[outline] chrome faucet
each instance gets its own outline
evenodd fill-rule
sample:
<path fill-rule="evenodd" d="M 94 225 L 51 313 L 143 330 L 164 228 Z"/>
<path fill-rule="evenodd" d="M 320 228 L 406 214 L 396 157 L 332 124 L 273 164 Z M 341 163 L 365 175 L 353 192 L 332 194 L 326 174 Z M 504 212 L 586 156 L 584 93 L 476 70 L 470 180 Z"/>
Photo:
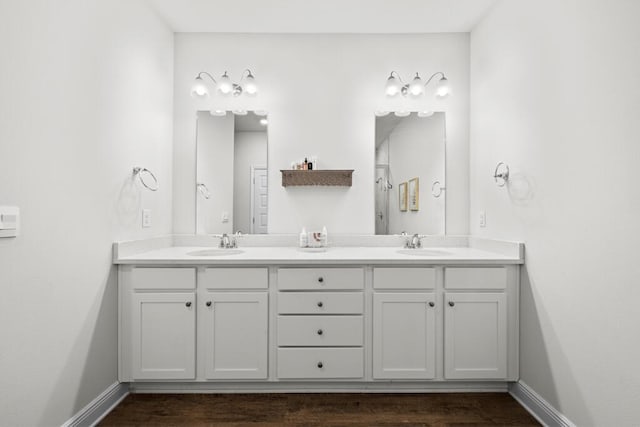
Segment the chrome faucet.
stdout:
<path fill-rule="evenodd" d="M 231 237 L 226 233 L 225 233 L 221 235 L 215 235 L 215 237 L 219 237 L 220 239 L 219 248 L 223 248 L 228 249 L 237 247 L 237 242 L 235 238 L 236 237 Z"/>
<path fill-rule="evenodd" d="M 428 236 L 424 235 L 415 234 L 410 238 L 405 239 L 405 243 L 404 247 L 410 249 L 414 249 L 421 248 L 422 244 L 421 239 Z"/>

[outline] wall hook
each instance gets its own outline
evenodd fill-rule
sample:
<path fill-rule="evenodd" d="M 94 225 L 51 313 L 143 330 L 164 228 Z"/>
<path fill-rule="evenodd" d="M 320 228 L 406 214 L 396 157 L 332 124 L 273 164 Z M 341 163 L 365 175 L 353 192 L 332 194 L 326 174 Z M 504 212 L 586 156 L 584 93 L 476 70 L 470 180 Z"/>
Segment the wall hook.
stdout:
<path fill-rule="evenodd" d="M 494 179 L 496 183 L 499 187 L 503 187 L 509 179 L 509 166 L 503 162 L 499 162 L 496 167 L 494 173 Z"/>

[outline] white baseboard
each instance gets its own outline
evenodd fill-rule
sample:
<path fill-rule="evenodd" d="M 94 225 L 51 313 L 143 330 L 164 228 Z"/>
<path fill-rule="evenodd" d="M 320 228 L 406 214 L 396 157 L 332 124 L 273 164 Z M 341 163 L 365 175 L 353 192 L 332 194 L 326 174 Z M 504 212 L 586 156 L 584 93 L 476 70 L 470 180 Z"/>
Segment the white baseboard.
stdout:
<path fill-rule="evenodd" d="M 131 393 L 349 393 L 445 393 L 468 392 L 508 392 L 508 386 L 506 382 L 444 382 L 420 383 L 404 381 L 392 381 L 363 383 L 341 382 L 292 382 L 280 381 L 276 382 L 192 382 L 188 383 L 178 382 L 133 382 L 129 384 Z"/>
<path fill-rule="evenodd" d="M 509 386 L 509 392 L 513 398 L 517 401 L 526 409 L 542 424 L 549 427 L 577 427 L 570 420 L 545 400 L 524 382 L 520 381 Z"/>
<path fill-rule="evenodd" d="M 127 384 L 115 382 L 94 399 L 71 418 L 62 425 L 62 427 L 77 427 L 94 426 L 101 420 L 129 394 L 129 388 Z"/>

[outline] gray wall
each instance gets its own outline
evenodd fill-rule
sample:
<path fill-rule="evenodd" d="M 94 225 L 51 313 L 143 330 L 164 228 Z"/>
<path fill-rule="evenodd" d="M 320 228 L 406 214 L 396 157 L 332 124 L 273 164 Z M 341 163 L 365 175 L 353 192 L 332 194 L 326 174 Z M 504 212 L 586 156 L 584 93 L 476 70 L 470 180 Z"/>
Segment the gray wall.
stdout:
<path fill-rule="evenodd" d="M 22 214 L 22 234 L 15 239 L 0 239 L 0 426 L 61 425 L 117 380 L 117 296 L 116 269 L 111 263 L 111 245 L 114 240 L 150 237 L 171 232 L 171 205 L 173 33 L 138 1 L 111 2 L 91 0 L 0 2 L 0 94 L 0 205 L 18 205 Z M 144 191 L 131 178 L 132 167 L 138 165 L 150 168 L 159 178 L 160 189 L 155 193 Z M 141 208 L 152 209 L 152 228 L 141 229 Z"/>

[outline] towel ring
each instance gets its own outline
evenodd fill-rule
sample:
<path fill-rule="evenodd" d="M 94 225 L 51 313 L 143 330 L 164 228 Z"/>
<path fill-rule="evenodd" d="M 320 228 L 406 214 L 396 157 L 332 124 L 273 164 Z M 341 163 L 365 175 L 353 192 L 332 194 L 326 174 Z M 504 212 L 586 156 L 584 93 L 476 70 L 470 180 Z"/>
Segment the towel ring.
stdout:
<path fill-rule="evenodd" d="M 197 189 L 202 196 L 206 199 L 210 199 L 211 195 L 211 194 L 206 184 L 202 183 L 197 183 Z"/>
<path fill-rule="evenodd" d="M 137 175 L 139 179 L 143 186 L 151 191 L 158 191 L 158 180 L 152 172 L 146 168 L 134 167 L 133 170 L 133 174 L 134 178 Z M 150 182 L 145 182 L 145 177 L 144 179 L 142 174 L 146 172 L 150 178 L 148 181 Z M 153 180 L 153 184 L 149 181 Z"/>
<path fill-rule="evenodd" d="M 499 187 L 503 187 L 509 179 L 509 166 L 503 162 L 499 162 L 496 167 L 494 173 L 494 179 L 496 183 Z"/>
<path fill-rule="evenodd" d="M 439 198 L 442 194 L 442 192 L 446 190 L 446 189 L 447 188 L 442 186 L 439 180 L 437 180 L 433 182 L 431 189 L 432 196 L 435 198 Z"/>

